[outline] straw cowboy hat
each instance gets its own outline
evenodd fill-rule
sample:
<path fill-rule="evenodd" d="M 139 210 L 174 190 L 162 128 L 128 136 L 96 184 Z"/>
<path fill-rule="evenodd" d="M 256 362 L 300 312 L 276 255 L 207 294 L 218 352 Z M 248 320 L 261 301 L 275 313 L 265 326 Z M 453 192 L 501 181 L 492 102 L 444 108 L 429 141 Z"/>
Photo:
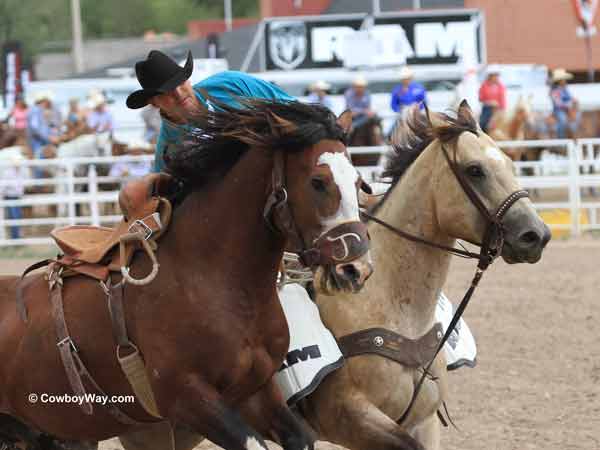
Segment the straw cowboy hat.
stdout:
<path fill-rule="evenodd" d="M 191 76 L 193 69 L 193 58 L 190 50 L 184 67 L 180 66 L 167 55 L 157 50 L 152 50 L 148 55 L 146 60 L 137 62 L 135 66 L 136 75 L 142 89 L 134 92 L 129 95 L 126 101 L 127 106 L 131 109 L 137 109 L 146 106 L 151 97 L 171 91 L 184 82 Z"/>
<path fill-rule="evenodd" d="M 403 66 L 400 71 L 399 74 L 399 79 L 401 80 L 410 79 L 414 78 L 414 72 L 407 66 Z"/>
<path fill-rule="evenodd" d="M 93 92 L 90 96 L 89 94 L 87 105 L 90 109 L 94 109 L 103 104 L 107 103 L 105 96 L 100 92 Z"/>
<path fill-rule="evenodd" d="M 54 97 L 52 91 L 48 90 L 44 91 L 40 91 L 35 93 L 34 96 L 34 103 L 36 103 L 40 102 L 44 100 L 52 101 Z"/>
<path fill-rule="evenodd" d="M 491 64 L 493 65 L 488 65 L 486 68 L 486 76 L 496 75 L 500 75 L 500 68 L 497 66 L 499 65 Z"/>
<path fill-rule="evenodd" d="M 352 85 L 354 86 L 361 87 L 365 87 L 368 85 L 368 81 L 367 80 L 364 76 L 360 75 L 353 80 Z"/>
<path fill-rule="evenodd" d="M 323 80 L 319 80 L 315 82 L 310 86 L 311 90 L 323 90 L 325 91 L 330 89 L 331 87 L 331 85 L 325 81 Z"/>
<path fill-rule="evenodd" d="M 564 80 L 569 80 L 573 78 L 573 75 L 565 70 L 564 68 L 558 68 L 552 71 L 552 82 L 556 82 Z"/>

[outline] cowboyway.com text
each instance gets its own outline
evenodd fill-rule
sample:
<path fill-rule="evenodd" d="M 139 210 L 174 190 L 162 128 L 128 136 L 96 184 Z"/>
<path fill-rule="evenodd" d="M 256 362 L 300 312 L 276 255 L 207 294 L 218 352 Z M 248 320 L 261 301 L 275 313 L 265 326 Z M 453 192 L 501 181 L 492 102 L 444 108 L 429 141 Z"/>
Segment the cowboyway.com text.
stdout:
<path fill-rule="evenodd" d="M 36 403 L 38 402 L 52 404 L 74 404 L 81 405 L 85 402 L 90 403 L 105 405 L 109 403 L 117 404 L 118 403 L 134 403 L 136 398 L 132 395 L 117 395 L 109 396 L 91 393 L 87 393 L 83 395 L 63 394 L 52 394 L 44 393 L 40 394 L 34 393 L 30 393 L 28 399 L 30 403 Z"/>

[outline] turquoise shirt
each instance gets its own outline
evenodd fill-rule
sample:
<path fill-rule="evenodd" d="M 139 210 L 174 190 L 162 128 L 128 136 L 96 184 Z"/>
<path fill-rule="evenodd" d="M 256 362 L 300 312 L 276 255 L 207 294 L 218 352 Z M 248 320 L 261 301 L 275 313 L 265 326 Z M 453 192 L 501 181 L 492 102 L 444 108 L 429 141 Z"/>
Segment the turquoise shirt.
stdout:
<path fill-rule="evenodd" d="M 239 71 L 225 71 L 209 77 L 193 86 L 196 96 L 206 106 L 206 100 L 198 90 L 204 89 L 210 96 L 223 103 L 235 107 L 241 106 L 235 97 L 240 97 L 287 101 L 294 101 L 295 99 L 274 84 Z M 164 167 L 163 155 L 168 145 L 179 143 L 186 133 L 194 128 L 189 124 L 177 125 L 163 118 L 161 128 L 156 147 L 154 171 L 159 173 Z"/>

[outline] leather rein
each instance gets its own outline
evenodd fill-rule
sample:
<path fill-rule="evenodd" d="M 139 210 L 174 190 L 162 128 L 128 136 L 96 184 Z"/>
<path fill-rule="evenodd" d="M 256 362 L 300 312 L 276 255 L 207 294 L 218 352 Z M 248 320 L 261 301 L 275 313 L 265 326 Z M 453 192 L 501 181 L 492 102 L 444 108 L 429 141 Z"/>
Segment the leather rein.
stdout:
<path fill-rule="evenodd" d="M 404 231 L 385 222 L 366 212 L 361 210 L 362 216 L 382 226 L 403 238 L 418 243 L 442 250 L 455 255 L 478 260 L 477 268 L 471 284 L 460 303 L 443 337 L 440 341 L 433 356 L 423 369 L 423 373 L 413 392 L 412 397 L 406 410 L 397 422 L 400 425 L 405 421 L 415 403 L 417 397 L 427 376 L 430 375 L 430 370 L 437 356 L 454 330 L 469 302 L 485 271 L 502 252 L 505 231 L 502 219 L 508 211 L 519 199 L 529 197 L 528 191 L 518 190 L 509 195 L 500 205 L 494 213 L 490 213 L 477 193 L 465 178 L 456 160 L 456 146 L 454 149 L 453 158 L 451 159 L 445 146 L 441 144 L 442 150 L 448 164 L 466 195 L 479 212 L 483 216 L 487 223 L 479 253 L 475 253 L 435 243 Z"/>

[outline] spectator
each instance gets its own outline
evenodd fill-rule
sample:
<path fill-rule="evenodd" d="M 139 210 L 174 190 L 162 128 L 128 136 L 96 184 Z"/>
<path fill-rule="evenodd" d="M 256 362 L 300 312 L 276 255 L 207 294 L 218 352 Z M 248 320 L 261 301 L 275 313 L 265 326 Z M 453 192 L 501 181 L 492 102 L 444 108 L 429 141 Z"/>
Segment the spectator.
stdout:
<path fill-rule="evenodd" d="M 567 87 L 567 81 L 573 78 L 572 74 L 568 72 L 563 68 L 557 68 L 552 73 L 552 85 L 550 95 L 553 106 L 553 115 L 556 122 L 556 134 L 559 139 L 564 139 L 568 137 L 568 131 L 573 137 L 578 128 L 580 119 L 580 115 L 577 110 L 577 102 L 572 96 Z"/>
<path fill-rule="evenodd" d="M 326 92 L 331 88 L 331 84 L 321 80 L 317 80 L 319 81 L 314 82 L 310 87 L 311 94 L 307 98 L 308 103 L 316 103 L 326 107 L 333 111 L 333 102 Z"/>
<path fill-rule="evenodd" d="M 482 108 L 480 116 L 480 126 L 483 131 L 487 133 L 490 125 L 490 121 L 495 111 L 499 110 L 504 111 L 506 110 L 506 88 L 500 80 L 499 77 L 499 72 L 497 68 L 492 67 L 488 68 L 486 80 L 482 84 L 479 90 L 479 99 L 482 104 Z"/>
<path fill-rule="evenodd" d="M 87 125 L 90 130 L 95 133 L 112 132 L 114 127 L 112 114 L 108 110 L 106 104 L 106 100 L 103 94 L 99 92 L 95 92 L 90 95 L 88 102 L 88 106 L 91 111 L 88 115 L 87 120 Z"/>
<path fill-rule="evenodd" d="M 36 94 L 34 101 L 35 105 L 30 109 L 27 115 L 27 128 L 28 142 L 32 150 L 34 158 L 39 159 L 43 157 L 42 152 L 44 147 L 50 144 L 56 144 L 60 141 L 52 128 L 49 120 L 52 113 L 51 96 L 53 95 L 49 92 L 41 92 Z"/>
<path fill-rule="evenodd" d="M 400 117 L 403 118 L 407 110 L 408 111 L 410 106 L 417 103 L 421 109 L 426 105 L 426 92 L 424 86 L 414 80 L 414 74 L 411 69 L 404 65 L 400 72 L 400 76 L 401 84 L 397 85 L 392 91 L 391 102 L 391 107 L 394 112 L 400 113 Z"/>
<path fill-rule="evenodd" d="M 0 191 L 4 200 L 18 200 L 22 198 L 24 194 L 24 181 L 28 178 L 29 174 L 28 169 L 20 164 L 20 157 L 13 159 L 13 165 L 7 166 L 2 170 L 2 175 L 0 179 L 8 181 L 8 183 L 0 185 Z M 22 219 L 22 213 L 21 206 L 6 206 L 5 209 L 6 218 L 9 220 L 18 220 Z M 20 225 L 10 225 L 10 239 L 19 239 L 21 235 Z"/>
<path fill-rule="evenodd" d="M 11 125 L 17 132 L 18 137 L 25 137 L 27 129 L 27 121 L 28 107 L 26 103 L 21 95 L 18 95 L 15 101 L 15 104 L 12 109 L 7 119 L 9 120 Z"/>
<path fill-rule="evenodd" d="M 144 140 L 152 144 L 156 144 L 160 131 L 161 125 L 161 121 L 160 110 L 154 106 L 149 104 L 143 108 L 141 112 L 141 115 L 145 125 Z"/>
<path fill-rule="evenodd" d="M 65 123 L 67 129 L 67 133 L 75 135 L 80 134 L 83 130 L 86 124 L 85 114 L 79 107 L 79 98 L 71 98 L 69 101 L 69 109 Z"/>
<path fill-rule="evenodd" d="M 345 93 L 346 109 L 348 109 L 352 112 L 353 124 L 352 123 L 354 129 L 358 128 L 366 124 L 371 118 L 375 117 L 375 113 L 371 108 L 371 96 L 367 89 L 368 83 L 364 77 L 358 76 L 353 82 L 351 87 L 347 89 Z"/>

